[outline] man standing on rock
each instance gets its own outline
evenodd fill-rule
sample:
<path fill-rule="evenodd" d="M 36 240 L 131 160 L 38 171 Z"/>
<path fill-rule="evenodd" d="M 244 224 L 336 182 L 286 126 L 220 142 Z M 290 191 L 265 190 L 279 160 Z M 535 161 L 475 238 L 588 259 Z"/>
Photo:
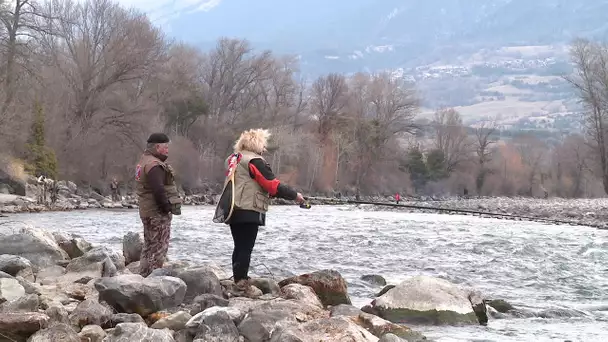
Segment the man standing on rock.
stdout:
<path fill-rule="evenodd" d="M 139 202 L 139 212 L 144 228 L 144 244 L 141 257 L 139 274 L 146 278 L 154 269 L 161 268 L 168 251 L 170 235 L 172 215 L 181 215 L 181 204 L 182 200 L 179 196 L 174 178 L 173 168 L 165 162 L 168 157 L 169 149 L 169 138 L 163 133 L 152 133 L 147 141 L 147 147 L 136 167 L 135 178 L 137 183 L 136 190 Z"/>
<path fill-rule="evenodd" d="M 226 182 L 224 191 L 231 191 L 230 200 L 220 200 L 216 213 L 222 213 L 214 218 L 214 222 L 229 224 L 234 243 L 232 258 L 233 279 L 236 284 L 236 291 L 232 294 L 249 296 L 250 288 L 248 273 L 252 251 L 257 237 L 259 226 L 264 226 L 266 215 L 272 196 L 303 203 L 304 199 L 301 193 L 276 179 L 269 165 L 261 155 L 266 151 L 267 143 L 270 133 L 263 129 L 252 129 L 242 133 L 234 146 L 234 152 L 226 161 L 227 171 L 227 180 L 232 179 L 234 183 Z"/>

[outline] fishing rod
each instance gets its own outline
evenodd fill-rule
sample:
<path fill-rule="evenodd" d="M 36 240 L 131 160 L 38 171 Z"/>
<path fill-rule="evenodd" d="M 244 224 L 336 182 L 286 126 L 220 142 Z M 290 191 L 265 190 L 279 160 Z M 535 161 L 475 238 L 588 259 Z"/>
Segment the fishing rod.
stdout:
<path fill-rule="evenodd" d="M 413 209 L 462 213 L 477 215 L 483 216 L 482 215 L 506 218 L 515 219 L 522 219 L 539 222 L 538 221 L 556 224 L 583 225 L 603 229 L 603 226 L 591 224 L 584 224 L 580 222 L 564 220 L 543 218 L 521 215 L 480 211 L 467 209 L 447 208 L 428 206 L 405 204 L 401 204 L 386 202 L 379 202 L 359 200 L 333 198 L 317 197 L 303 197 L 307 202 L 300 205 L 301 208 L 308 209 L 312 208 L 308 201 L 331 202 L 349 204 L 366 204 L 371 205 Z"/>

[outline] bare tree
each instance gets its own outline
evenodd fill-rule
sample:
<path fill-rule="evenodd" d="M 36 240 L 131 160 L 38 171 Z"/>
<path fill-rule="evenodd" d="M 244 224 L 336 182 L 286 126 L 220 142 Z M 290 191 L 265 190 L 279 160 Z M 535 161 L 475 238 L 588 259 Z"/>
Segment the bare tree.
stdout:
<path fill-rule="evenodd" d="M 456 170 L 464 162 L 470 160 L 471 154 L 473 150 L 473 144 L 469 138 L 463 124 L 459 113 L 453 109 L 442 109 L 437 111 L 432 124 L 434 131 L 435 148 L 442 151 L 444 155 L 446 171 L 450 173 Z"/>
<path fill-rule="evenodd" d="M 475 129 L 475 133 L 476 141 L 475 139 L 478 168 L 478 173 L 476 179 L 476 186 L 477 194 L 481 194 L 482 189 L 485 181 L 486 176 L 491 170 L 487 166 L 491 161 L 493 152 L 491 146 L 497 142 L 493 136 L 496 131 L 496 125 L 495 120 L 491 122 L 483 122 L 479 127 Z"/>

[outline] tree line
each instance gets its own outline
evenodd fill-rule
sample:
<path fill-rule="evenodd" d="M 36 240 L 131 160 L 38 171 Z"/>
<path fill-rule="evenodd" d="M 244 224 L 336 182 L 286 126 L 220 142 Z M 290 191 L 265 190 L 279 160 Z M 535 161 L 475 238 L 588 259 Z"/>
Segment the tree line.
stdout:
<path fill-rule="evenodd" d="M 28 173 L 68 179 L 106 191 L 114 176 L 127 187 L 133 186 L 134 167 L 151 131 L 165 131 L 172 139 L 170 159 L 186 192 L 217 191 L 223 180 L 224 162 L 240 132 L 247 128 L 269 127 L 273 134 L 267 158 L 277 176 L 307 193 L 340 194 L 458 194 L 584 197 L 604 195 L 598 188 L 600 182 L 608 183 L 608 158 L 605 145 L 604 119 L 607 89 L 597 69 L 580 74 L 584 68 L 608 68 L 597 60 L 607 56 L 605 46 L 573 44 L 573 56 L 580 72 L 569 79 L 581 92 L 581 99 L 588 105 L 590 134 L 568 136 L 553 145 L 527 133 L 508 140 L 499 139 L 498 128 L 491 120 L 477 128 L 464 127 L 460 114 L 451 108 L 439 108 L 430 122 L 422 127 L 418 118 L 421 99 L 415 85 L 386 72 L 345 75 L 335 73 L 308 80 L 299 73 L 297 58 L 254 49 L 246 40 L 222 38 L 210 52 L 168 38 L 141 12 L 121 6 L 110 0 L 19 0 L 1 2 L 0 59 L 0 141 L 8 153 L 22 160 Z M 595 54 L 591 61 L 579 56 L 583 51 Z"/>

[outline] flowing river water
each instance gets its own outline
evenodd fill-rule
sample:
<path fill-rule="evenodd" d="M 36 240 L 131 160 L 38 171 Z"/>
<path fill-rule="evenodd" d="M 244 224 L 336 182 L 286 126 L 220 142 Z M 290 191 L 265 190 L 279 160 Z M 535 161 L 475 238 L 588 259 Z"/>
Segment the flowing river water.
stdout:
<path fill-rule="evenodd" d="M 252 258 L 252 275 L 282 277 L 328 268 L 337 270 L 347 279 L 352 303 L 359 307 L 368 303 L 381 288 L 366 283 L 359 278 L 365 274 L 380 274 L 393 284 L 412 276 L 422 274 L 440 277 L 454 282 L 473 286 L 493 298 L 505 299 L 517 307 L 543 313 L 542 317 L 524 318 L 492 319 L 487 326 L 455 327 L 413 327 L 437 341 L 608 341 L 608 231 L 584 227 L 562 226 L 453 215 L 424 214 L 362 210 L 354 206 L 317 206 L 305 211 L 295 206 L 274 206 L 268 215 L 268 225 L 260 230 Z M 184 207 L 182 216 L 174 217 L 169 257 L 200 263 L 211 261 L 229 271 L 232 243 L 228 226 L 211 223 L 214 207 Z M 92 243 L 109 245 L 120 250 L 123 235 L 129 231 L 141 231 L 141 223 L 135 210 L 89 210 L 82 211 L 11 215 L 10 220 L 19 220 L 37 227 L 80 234 Z"/>

